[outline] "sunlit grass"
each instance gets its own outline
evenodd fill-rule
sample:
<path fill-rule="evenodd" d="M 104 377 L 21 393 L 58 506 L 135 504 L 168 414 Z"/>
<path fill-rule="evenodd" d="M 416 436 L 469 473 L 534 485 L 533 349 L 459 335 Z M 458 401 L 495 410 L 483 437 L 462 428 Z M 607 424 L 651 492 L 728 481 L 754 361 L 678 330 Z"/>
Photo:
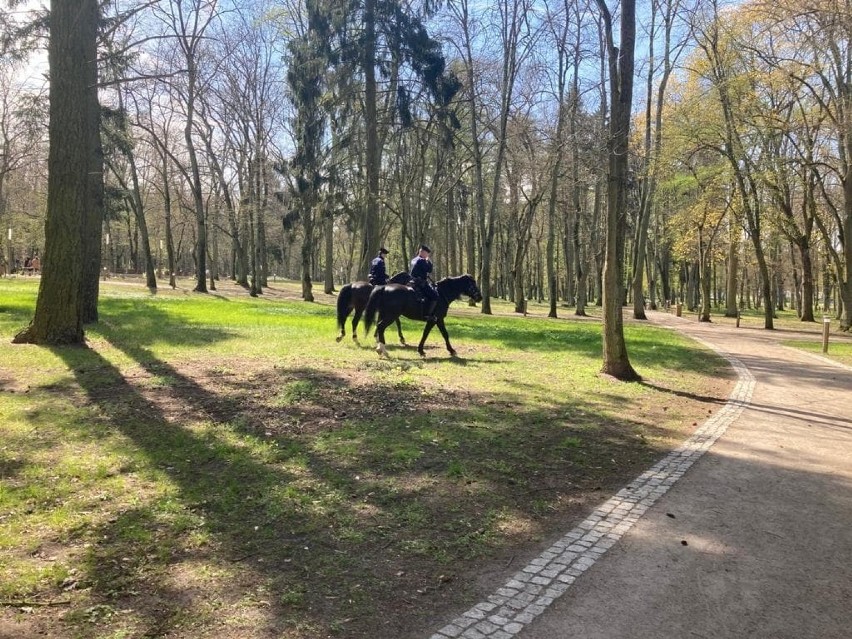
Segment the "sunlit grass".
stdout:
<path fill-rule="evenodd" d="M 812 341 L 794 340 L 784 342 L 785 345 L 820 355 L 835 360 L 848 366 L 852 366 L 852 340 L 847 336 L 833 334 L 829 336 L 828 351 L 824 353 L 821 339 Z"/>
<path fill-rule="evenodd" d="M 4 600 L 69 601 L 62 628 L 72 636 L 145 636 L 176 632 L 188 638 L 215 636 L 220 622 L 238 636 L 253 637 L 280 623 L 282 637 L 305 637 L 293 628 L 310 628 L 309 637 L 351 631 L 353 618 L 366 633 L 385 605 L 402 597 L 421 598 L 426 608 L 441 603 L 429 593 L 455 586 L 438 578 L 515 544 L 536 543 L 548 534 L 549 519 L 575 512 L 596 491 L 610 488 L 672 447 L 708 409 L 699 401 L 681 400 L 673 391 L 700 395 L 729 374 L 723 360 L 672 332 L 630 322 L 625 327 L 631 360 L 646 382 L 623 385 L 601 375 L 600 319 L 575 320 L 567 308 L 554 320 L 536 306 L 526 318 L 515 315 L 510 304 L 497 301 L 493 317 L 458 301 L 446 323 L 459 358 L 450 358 L 437 331 L 429 337 L 426 360 L 389 340 L 390 360 L 379 360 L 366 336 L 359 344 L 335 342 L 334 297 L 319 293 L 313 305 L 298 301 L 298 283 L 277 282 L 271 292 L 255 300 L 232 286 L 227 297 L 191 293 L 188 286 L 151 295 L 139 282 L 103 282 L 98 323 L 85 329 L 89 348 L 54 349 L 9 343 L 32 316 L 36 281 L 0 280 L 0 592 Z M 403 321 L 409 343 L 418 341 L 422 324 Z M 50 608 L 32 612 L 48 624 Z"/>

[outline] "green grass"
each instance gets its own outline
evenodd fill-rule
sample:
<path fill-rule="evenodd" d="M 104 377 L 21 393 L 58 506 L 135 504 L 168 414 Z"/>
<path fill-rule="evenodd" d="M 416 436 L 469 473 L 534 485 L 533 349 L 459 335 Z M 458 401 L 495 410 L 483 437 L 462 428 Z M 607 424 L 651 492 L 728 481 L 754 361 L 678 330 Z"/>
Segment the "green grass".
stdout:
<path fill-rule="evenodd" d="M 32 316 L 36 291 L 33 281 L 5 280 L 0 283 L 0 591 L 4 618 L 22 625 L 22 634 L 40 624 L 58 637 L 134 637 L 172 633 L 187 637 L 402 636 L 438 607 L 474 596 L 467 577 L 483 558 L 514 554 L 541 540 L 674 446 L 725 394 L 726 364 L 697 345 L 650 325 L 626 325 L 631 360 L 645 381 L 622 385 L 599 375 L 601 343 L 599 322 L 510 316 L 507 303 L 495 303 L 496 316 L 485 316 L 457 301 L 446 324 L 460 358 L 449 357 L 437 332 L 429 338 L 426 360 L 389 338 L 390 360 L 379 360 L 369 344 L 335 343 L 334 298 L 320 294 L 315 305 L 291 300 L 296 285 L 283 283 L 258 300 L 239 291 L 203 296 L 182 289 L 150 295 L 139 283 L 105 282 L 102 288 L 99 323 L 87 329 L 88 349 L 12 345 L 9 340 Z M 403 329 L 414 342 L 422 325 L 404 321 Z"/>
<path fill-rule="evenodd" d="M 823 352 L 822 340 L 793 340 L 785 341 L 784 344 L 788 346 L 827 357 L 848 366 L 852 366 L 852 341 L 846 336 L 838 335 L 835 333 L 830 335 L 827 354 Z"/>
<path fill-rule="evenodd" d="M 852 336 L 839 330 L 839 321 L 832 315 L 828 316 L 830 320 L 829 348 L 828 353 L 822 353 L 823 315 L 816 312 L 816 322 L 802 322 L 794 310 L 776 311 L 773 324 L 782 344 L 791 347 L 822 355 L 846 365 L 852 365 Z M 764 330 L 764 320 L 763 309 L 742 309 L 739 328 Z M 724 318 L 724 308 L 715 308 L 711 317 L 713 322 L 721 325 L 736 326 L 736 318 Z"/>

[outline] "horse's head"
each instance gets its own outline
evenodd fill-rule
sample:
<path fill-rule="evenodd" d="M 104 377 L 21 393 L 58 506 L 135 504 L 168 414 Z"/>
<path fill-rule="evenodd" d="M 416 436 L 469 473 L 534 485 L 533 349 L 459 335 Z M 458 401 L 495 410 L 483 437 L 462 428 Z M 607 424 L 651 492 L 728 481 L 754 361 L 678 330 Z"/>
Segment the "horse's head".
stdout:
<path fill-rule="evenodd" d="M 482 302 L 482 295 L 474 279 L 470 274 L 454 277 L 445 277 L 436 284 L 440 295 L 449 303 L 463 295 L 468 296 L 476 302 Z"/>
<path fill-rule="evenodd" d="M 481 302 L 483 298 L 474 278 L 470 275 L 461 276 L 464 281 L 464 287 L 463 293 L 471 298 L 475 302 Z"/>

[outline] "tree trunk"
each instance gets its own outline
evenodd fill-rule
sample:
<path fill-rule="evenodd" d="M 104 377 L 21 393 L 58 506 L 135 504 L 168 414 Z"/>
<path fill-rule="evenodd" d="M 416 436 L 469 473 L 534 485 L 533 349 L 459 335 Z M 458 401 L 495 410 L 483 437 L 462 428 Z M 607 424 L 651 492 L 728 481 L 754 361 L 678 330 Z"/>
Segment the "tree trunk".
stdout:
<path fill-rule="evenodd" d="M 739 243 L 736 238 L 736 225 L 731 224 L 731 232 L 728 247 L 728 265 L 726 277 L 726 308 L 725 317 L 737 317 L 738 313 L 737 300 L 737 275 L 739 267 Z"/>
<path fill-rule="evenodd" d="M 628 143 L 632 98 L 635 38 L 635 0 L 623 0 L 621 6 L 620 47 L 614 45 L 610 13 L 604 0 L 597 0 L 605 21 L 609 65 L 611 109 L 608 143 L 609 166 L 608 171 L 608 192 L 603 290 L 603 361 L 602 372 L 624 381 L 631 381 L 641 379 L 630 363 L 623 331 L 623 266 L 628 168 Z"/>
<path fill-rule="evenodd" d="M 701 297 L 701 306 L 699 316 L 699 322 L 711 322 L 711 290 L 710 263 L 711 245 L 709 242 L 705 242 L 703 229 L 699 227 L 699 274 Z"/>
<path fill-rule="evenodd" d="M 85 220 L 94 197 L 92 169 L 96 169 L 97 144 L 99 113 L 95 116 L 91 111 L 97 103 L 97 84 L 93 80 L 93 67 L 96 63 L 96 41 L 99 5 L 93 0 L 53 0 L 51 7 L 49 50 L 50 86 L 50 104 L 47 215 L 45 225 L 45 247 L 42 263 L 42 275 L 33 319 L 28 327 L 15 336 L 14 343 L 33 343 L 54 345 L 83 343 L 83 275 L 85 258 L 83 234 L 90 229 L 91 220 Z"/>
<path fill-rule="evenodd" d="M 88 183 L 88 204 L 83 214 L 82 235 L 83 261 L 81 285 L 81 319 L 84 324 L 97 322 L 98 318 L 98 309 L 99 287 L 102 256 L 101 250 L 102 230 L 104 215 L 104 157 L 101 136 L 101 111 L 96 88 L 87 91 L 88 106 L 87 111 L 91 150 Z M 88 55 L 86 65 L 89 87 L 96 87 L 98 81 L 97 41 L 88 42 Z"/>
<path fill-rule="evenodd" d="M 302 217 L 304 236 L 301 252 L 301 266 L 302 300 L 313 303 L 314 299 L 312 292 L 312 265 L 313 243 L 313 210 L 312 202 L 305 202 Z"/>
<path fill-rule="evenodd" d="M 220 234 L 219 230 L 220 228 L 221 212 L 218 197 L 213 206 L 213 219 L 210 227 L 211 231 L 210 236 L 210 272 L 211 290 L 215 289 L 214 282 L 220 280 L 220 253 L 219 249 L 220 245 L 219 238 Z"/>
<path fill-rule="evenodd" d="M 839 283 L 840 295 L 843 307 L 840 319 L 840 330 L 849 331 L 852 326 L 852 158 L 847 157 L 847 170 L 844 185 L 844 213 L 845 217 L 843 221 L 844 239 L 843 251 L 844 255 L 844 277 Z M 846 132 L 848 152 L 852 154 L 852 129 Z M 852 97 L 850 97 L 850 107 L 852 107 Z M 848 90 L 852 93 L 852 85 Z"/>
<path fill-rule="evenodd" d="M 169 285 L 172 289 L 176 288 L 175 270 L 176 270 L 174 242 L 172 226 L 171 190 L 170 185 L 170 173 L 168 169 L 168 158 L 164 151 L 161 157 L 163 168 L 163 196 L 165 233 L 167 256 L 167 266 L 169 274 Z"/>
<path fill-rule="evenodd" d="M 188 74 L 187 105 L 186 121 L 184 129 L 184 136 L 187 147 L 187 151 L 190 162 L 190 187 L 192 195 L 196 220 L 196 243 L 195 250 L 196 284 L 193 290 L 197 292 L 207 293 L 206 272 L 207 232 L 200 170 L 195 147 L 193 132 L 197 83 L 197 73 L 196 62 L 192 56 L 187 54 Z"/>
<path fill-rule="evenodd" d="M 144 262 L 144 268 L 146 276 L 146 286 L 151 291 L 156 291 L 157 287 L 153 256 L 151 250 L 147 223 L 145 218 L 144 209 L 139 183 L 137 167 L 134 159 L 130 153 L 126 155 L 131 175 L 132 185 L 131 195 L 132 201 L 132 207 L 135 217 L 136 225 L 140 234 L 140 239 Z"/>
<path fill-rule="evenodd" d="M 334 273 L 333 269 L 334 263 L 334 241 L 333 232 L 334 222 L 332 214 L 327 212 L 324 222 L 324 238 L 325 242 L 324 247 L 325 256 L 324 281 L 324 293 L 331 294 L 335 292 L 334 281 Z"/>
<path fill-rule="evenodd" d="M 381 151 L 379 143 L 378 118 L 378 98 L 376 74 L 376 0 L 365 0 L 364 7 L 363 42 L 363 55 L 362 64 L 365 84 L 364 103 L 365 135 L 365 164 L 367 184 L 366 199 L 362 219 L 362 240 L 358 265 L 357 279 L 366 279 L 373 254 L 377 251 L 380 241 L 379 214 L 379 181 L 381 166 Z M 303 297 L 305 285 L 305 276 L 303 272 Z"/>

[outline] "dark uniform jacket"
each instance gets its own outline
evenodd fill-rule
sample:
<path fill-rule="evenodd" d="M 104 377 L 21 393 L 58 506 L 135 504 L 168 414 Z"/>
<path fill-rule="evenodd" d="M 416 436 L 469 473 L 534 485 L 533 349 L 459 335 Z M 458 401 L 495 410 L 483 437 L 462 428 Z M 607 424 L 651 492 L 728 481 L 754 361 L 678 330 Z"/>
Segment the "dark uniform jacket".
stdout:
<path fill-rule="evenodd" d="M 380 254 L 372 260 L 369 275 L 369 282 L 374 285 L 383 285 L 387 284 L 387 277 L 384 257 Z"/>
<path fill-rule="evenodd" d="M 429 299 L 437 299 L 437 292 L 431 284 L 428 278 L 434 268 L 432 262 L 418 255 L 411 260 L 410 267 L 410 274 L 413 280 L 416 288 Z"/>

